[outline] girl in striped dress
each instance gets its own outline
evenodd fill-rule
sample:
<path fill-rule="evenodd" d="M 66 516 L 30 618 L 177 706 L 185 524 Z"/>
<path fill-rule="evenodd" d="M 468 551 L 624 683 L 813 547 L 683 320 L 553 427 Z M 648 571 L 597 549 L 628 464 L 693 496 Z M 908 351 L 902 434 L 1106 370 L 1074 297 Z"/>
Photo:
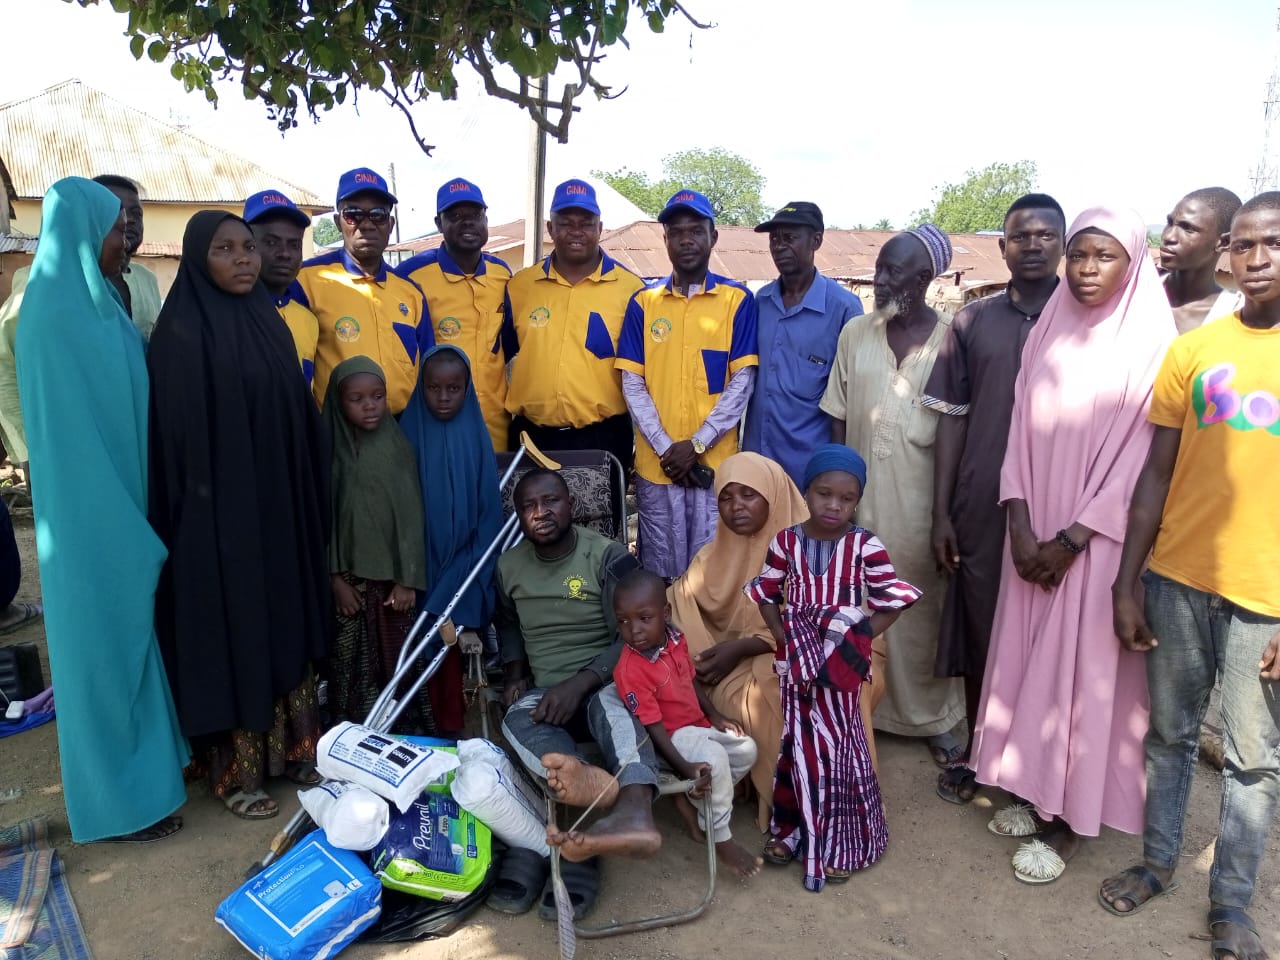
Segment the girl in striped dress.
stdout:
<path fill-rule="evenodd" d="M 804 484 L 810 519 L 781 531 L 771 543 L 761 574 L 745 587 L 747 595 L 760 605 L 762 616 L 776 641 L 775 670 L 780 678 L 784 730 L 773 790 L 774 807 L 764 856 L 770 863 L 785 864 L 800 855 L 804 860 L 804 887 L 817 893 L 827 882 L 846 882 L 853 871 L 870 865 L 881 857 L 888 841 L 883 805 L 858 705 L 861 689 L 870 672 L 871 641 L 922 595 L 915 587 L 898 579 L 884 546 L 876 536 L 852 523 L 866 480 L 866 465 L 857 452 L 839 443 L 820 446 L 805 468 Z"/>

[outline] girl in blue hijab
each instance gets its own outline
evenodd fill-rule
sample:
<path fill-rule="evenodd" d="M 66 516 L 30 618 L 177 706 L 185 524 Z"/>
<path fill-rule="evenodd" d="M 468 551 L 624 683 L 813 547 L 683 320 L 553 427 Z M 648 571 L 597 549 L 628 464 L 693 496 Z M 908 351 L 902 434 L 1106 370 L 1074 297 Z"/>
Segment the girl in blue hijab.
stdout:
<path fill-rule="evenodd" d="M 499 531 L 503 518 L 494 450 L 480 407 L 467 356 L 456 347 L 440 344 L 426 353 L 421 363 L 418 385 L 399 423 L 415 452 L 425 514 L 427 585 L 423 608 L 437 614 L 442 612 Z M 464 711 L 461 658 L 455 647 L 432 682 L 431 693 L 435 722 L 440 731 L 461 731 Z M 450 615 L 457 627 L 486 631 L 494 609 L 493 580 L 494 555 L 487 563 Z"/>
<path fill-rule="evenodd" d="M 190 756 L 179 726 L 154 628 L 154 599 L 166 549 L 147 521 L 148 451 L 148 377 L 141 340 L 108 276 L 124 268 L 124 217 L 119 199 L 107 188 L 84 178 L 66 178 L 55 183 L 44 197 L 40 241 L 26 289 L 16 341 L 18 384 L 30 456 L 31 483 L 49 658 L 58 701 L 58 733 L 64 796 L 73 837 L 78 843 L 108 839 L 144 843 L 169 836 L 182 826 L 173 812 L 186 801 L 181 770 Z"/>

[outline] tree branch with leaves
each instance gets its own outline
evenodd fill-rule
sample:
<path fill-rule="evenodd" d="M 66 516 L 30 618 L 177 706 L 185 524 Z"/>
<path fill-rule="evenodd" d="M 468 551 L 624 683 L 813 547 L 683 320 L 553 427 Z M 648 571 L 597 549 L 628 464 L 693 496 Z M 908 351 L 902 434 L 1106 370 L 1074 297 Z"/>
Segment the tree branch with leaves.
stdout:
<path fill-rule="evenodd" d="M 521 106 L 550 135 L 565 143 L 577 98 L 588 91 L 602 99 L 619 95 L 595 74 L 608 47 L 625 42 L 624 34 L 637 14 L 657 33 L 675 16 L 704 29 L 678 0 L 277 0 L 109 0 L 115 10 L 128 14 L 127 33 L 134 58 L 170 63 L 170 73 L 190 91 L 201 91 L 209 102 L 217 103 L 216 80 L 237 79 L 246 98 L 261 100 L 282 132 L 295 126 L 301 110 L 313 117 L 374 90 L 404 114 L 415 140 L 427 154 L 433 149 L 419 132 L 412 108 L 434 96 L 455 100 L 458 92 L 457 68 L 464 65 L 481 77 L 486 94 Z M 532 81 L 559 71 L 571 76 L 557 96 L 541 97 Z M 85 7 L 100 0 L 75 0 Z"/>
<path fill-rule="evenodd" d="M 994 163 L 980 170 L 968 170 L 964 182 L 944 185 L 938 192 L 938 197 L 932 206 L 916 211 L 912 223 L 931 222 L 947 233 L 960 233 L 1002 229 L 1007 208 L 1019 197 L 1034 190 L 1037 177 L 1037 167 L 1033 161 L 1026 160 L 1015 163 Z"/>
<path fill-rule="evenodd" d="M 694 149 L 673 154 L 663 159 L 663 175 L 655 182 L 643 173 L 624 168 L 614 171 L 593 171 L 593 175 L 602 179 L 651 217 L 656 217 L 670 196 L 681 189 L 693 189 L 706 195 L 716 215 L 716 223 L 728 225 L 757 225 L 768 215 L 760 196 L 767 178 L 746 158 L 717 147 L 708 150 Z"/>

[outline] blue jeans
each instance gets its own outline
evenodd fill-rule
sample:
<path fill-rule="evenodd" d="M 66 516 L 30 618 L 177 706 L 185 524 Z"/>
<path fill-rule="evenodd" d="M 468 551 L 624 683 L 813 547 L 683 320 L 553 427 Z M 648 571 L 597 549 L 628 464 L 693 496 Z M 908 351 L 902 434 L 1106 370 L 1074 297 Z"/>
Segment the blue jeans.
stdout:
<path fill-rule="evenodd" d="M 504 735 L 525 767 L 535 776 L 545 779 L 547 773 L 540 760 L 544 754 L 554 752 L 584 758 L 578 746 L 578 737 L 586 733 L 600 746 L 609 773 L 617 773 L 620 788 L 639 783 L 657 788 L 657 764 L 654 749 L 640 724 L 623 703 L 614 684 L 609 682 L 584 700 L 577 714 L 566 727 L 532 721 L 532 714 L 546 691 L 541 688 L 532 688 L 506 712 L 503 722 Z"/>
<path fill-rule="evenodd" d="M 1146 655 L 1151 706 L 1149 731 L 1145 739 L 1147 790 L 1143 855 L 1149 864 L 1172 870 L 1177 866 L 1184 837 L 1184 821 L 1197 754 L 1200 730 L 1216 677 L 1220 678 L 1225 758 L 1219 828 L 1210 880 L 1211 903 L 1247 909 L 1280 796 L 1280 684 L 1261 679 L 1258 665 L 1271 638 L 1280 630 L 1280 620 L 1250 612 L 1219 596 L 1203 592 L 1149 571 L 1144 577 L 1146 618 L 1159 644 Z"/>

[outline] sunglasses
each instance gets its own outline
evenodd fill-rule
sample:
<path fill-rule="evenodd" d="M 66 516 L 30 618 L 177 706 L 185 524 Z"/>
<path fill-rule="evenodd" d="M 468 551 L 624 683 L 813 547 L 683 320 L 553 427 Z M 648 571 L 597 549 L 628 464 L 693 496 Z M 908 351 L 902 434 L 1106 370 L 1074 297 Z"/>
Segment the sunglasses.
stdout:
<path fill-rule="evenodd" d="M 343 221 L 348 224 L 357 226 L 367 220 L 374 225 L 383 225 L 390 219 L 390 210 L 383 207 L 376 207 L 367 210 L 355 207 L 349 207 L 341 210 L 340 215 Z"/>

